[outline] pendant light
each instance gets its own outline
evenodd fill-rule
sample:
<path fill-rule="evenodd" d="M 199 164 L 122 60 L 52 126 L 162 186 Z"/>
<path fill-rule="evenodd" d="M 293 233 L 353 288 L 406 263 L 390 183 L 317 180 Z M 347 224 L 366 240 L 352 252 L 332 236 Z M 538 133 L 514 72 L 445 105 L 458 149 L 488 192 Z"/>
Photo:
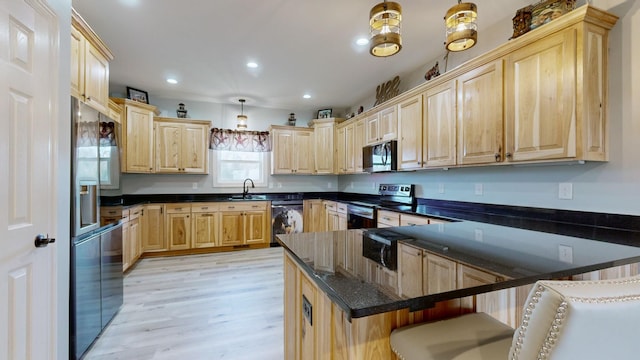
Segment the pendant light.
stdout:
<path fill-rule="evenodd" d="M 370 12 L 370 54 L 377 57 L 385 57 L 393 55 L 400 51 L 402 47 L 401 34 L 401 5 L 395 2 L 389 2 L 385 1 L 374 6 Z"/>
<path fill-rule="evenodd" d="M 244 104 L 246 100 L 244 99 L 240 99 L 238 100 L 241 104 L 241 114 L 237 116 L 237 129 L 242 130 L 246 130 L 247 128 L 247 121 L 248 119 L 246 115 L 244 115 L 243 110 L 243 104 Z"/>
<path fill-rule="evenodd" d="M 446 40 L 445 44 L 448 51 L 461 51 L 466 50 L 474 46 L 477 41 L 477 6 L 473 3 L 461 3 L 461 0 L 458 0 L 458 4 L 450 8 L 447 12 L 445 17 L 446 33 Z"/>

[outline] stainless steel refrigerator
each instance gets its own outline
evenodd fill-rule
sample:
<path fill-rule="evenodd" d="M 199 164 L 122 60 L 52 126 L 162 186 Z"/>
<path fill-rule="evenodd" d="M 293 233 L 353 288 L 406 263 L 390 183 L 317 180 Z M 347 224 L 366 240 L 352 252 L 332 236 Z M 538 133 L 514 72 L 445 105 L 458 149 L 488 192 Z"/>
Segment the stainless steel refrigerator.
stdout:
<path fill-rule="evenodd" d="M 115 122 L 71 97 L 72 142 L 71 207 L 71 225 L 72 243 L 71 247 L 70 316 L 70 359 L 80 359 L 123 304 L 122 245 L 122 226 L 119 224 L 100 227 L 100 210 L 101 164 L 103 169 L 102 178 L 109 179 L 109 185 L 113 186 L 114 177 L 112 173 L 104 174 L 104 159 L 108 154 L 108 165 L 116 164 L 119 172 L 117 144 L 106 127 Z"/>

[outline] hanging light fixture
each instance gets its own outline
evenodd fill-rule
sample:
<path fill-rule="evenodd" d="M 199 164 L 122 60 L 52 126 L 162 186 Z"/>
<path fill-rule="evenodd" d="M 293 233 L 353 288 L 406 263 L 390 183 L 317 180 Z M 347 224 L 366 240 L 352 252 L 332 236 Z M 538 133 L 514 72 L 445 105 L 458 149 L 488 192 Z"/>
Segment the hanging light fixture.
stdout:
<path fill-rule="evenodd" d="M 385 57 L 393 55 L 400 51 L 402 47 L 401 34 L 401 19 L 402 17 L 400 4 L 393 2 L 387 2 L 385 1 L 374 6 L 370 12 L 370 53 L 374 56 L 381 57 Z"/>
<path fill-rule="evenodd" d="M 243 104 L 244 104 L 246 100 L 244 99 L 240 99 L 238 100 L 241 104 L 241 114 L 237 116 L 237 129 L 242 130 L 246 130 L 247 128 L 247 121 L 248 119 L 246 115 L 244 115 L 243 110 Z"/>
<path fill-rule="evenodd" d="M 450 8 L 447 12 L 445 17 L 446 33 L 446 48 L 450 51 L 461 51 L 466 50 L 474 46 L 477 41 L 477 6 L 473 3 L 462 3 L 461 0 L 458 0 L 458 4 Z"/>

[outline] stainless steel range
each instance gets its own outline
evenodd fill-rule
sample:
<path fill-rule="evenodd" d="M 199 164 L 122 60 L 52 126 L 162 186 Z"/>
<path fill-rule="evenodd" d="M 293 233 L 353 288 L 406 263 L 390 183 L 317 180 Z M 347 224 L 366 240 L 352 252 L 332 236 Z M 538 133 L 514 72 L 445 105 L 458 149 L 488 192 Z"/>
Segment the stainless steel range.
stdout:
<path fill-rule="evenodd" d="M 395 208 L 406 207 L 410 208 L 414 204 L 415 198 L 414 199 L 415 185 L 411 184 L 380 184 L 378 192 L 380 196 L 378 200 L 369 202 L 361 201 L 351 201 L 347 207 L 347 229 L 377 228 L 377 214 L 376 209 L 381 206 Z"/>

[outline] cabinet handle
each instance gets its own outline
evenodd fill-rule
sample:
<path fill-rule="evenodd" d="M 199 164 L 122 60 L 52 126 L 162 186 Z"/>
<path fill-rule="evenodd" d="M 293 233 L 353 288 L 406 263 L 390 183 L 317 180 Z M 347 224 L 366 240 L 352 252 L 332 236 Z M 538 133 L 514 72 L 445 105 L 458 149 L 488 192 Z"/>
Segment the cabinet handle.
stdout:
<path fill-rule="evenodd" d="M 180 211 L 183 209 L 181 208 L 175 208 L 175 210 Z"/>
<path fill-rule="evenodd" d="M 408 223 L 408 226 L 414 226 L 417 224 L 413 223 Z"/>
<path fill-rule="evenodd" d="M 257 208 L 260 206 L 256 205 L 252 205 L 252 208 Z"/>
<path fill-rule="evenodd" d="M 209 208 L 207 207 L 201 207 L 201 209 L 206 210 Z"/>
<path fill-rule="evenodd" d="M 507 158 L 511 158 L 512 156 L 513 155 L 509 152 L 508 152 L 505 154 Z"/>
<path fill-rule="evenodd" d="M 499 162 L 501 157 L 500 153 L 495 153 L 495 161 L 498 162 Z"/>
<path fill-rule="evenodd" d="M 228 206 L 228 209 L 235 209 L 235 206 Z"/>
<path fill-rule="evenodd" d="M 189 218 L 189 215 L 186 215 L 186 218 Z"/>

